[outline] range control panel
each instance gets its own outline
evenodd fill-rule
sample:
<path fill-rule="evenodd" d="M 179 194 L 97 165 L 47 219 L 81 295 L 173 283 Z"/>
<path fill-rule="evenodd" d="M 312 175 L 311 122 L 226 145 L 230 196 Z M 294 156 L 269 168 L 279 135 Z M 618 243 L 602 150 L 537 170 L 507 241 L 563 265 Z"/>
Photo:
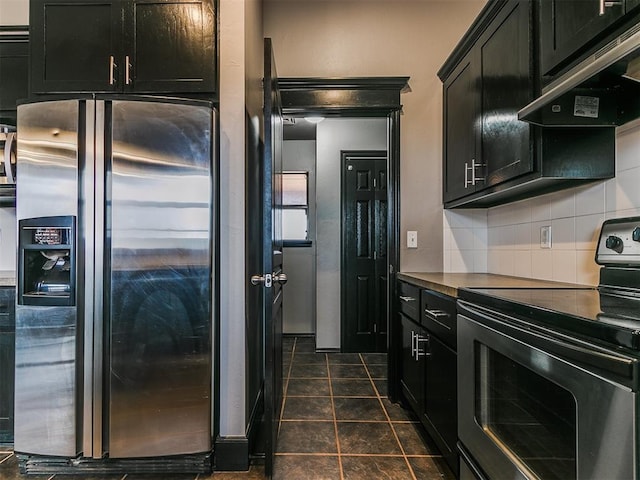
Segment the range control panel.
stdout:
<path fill-rule="evenodd" d="M 629 217 L 604 221 L 600 234 L 596 256 L 596 262 L 601 265 L 640 265 L 640 217 Z"/>

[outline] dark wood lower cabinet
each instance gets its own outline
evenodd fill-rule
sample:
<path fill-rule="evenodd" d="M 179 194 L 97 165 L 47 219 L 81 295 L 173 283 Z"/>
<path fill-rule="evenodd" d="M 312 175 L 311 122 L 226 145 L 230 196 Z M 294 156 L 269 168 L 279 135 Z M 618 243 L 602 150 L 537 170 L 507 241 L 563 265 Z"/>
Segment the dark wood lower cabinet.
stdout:
<path fill-rule="evenodd" d="M 15 295 L 15 289 L 12 287 L 0 287 L 0 445 L 12 445 L 14 437 L 14 378 L 15 356 L 15 307 L 14 303 Z"/>
<path fill-rule="evenodd" d="M 458 463 L 456 450 L 457 434 L 457 353 L 433 335 L 429 333 L 429 355 L 426 362 L 426 375 L 425 398 L 423 416 L 423 422 L 428 432 L 438 446 L 443 456 L 454 472 L 457 471 Z"/>
<path fill-rule="evenodd" d="M 419 294 L 420 300 L 415 302 L 419 308 L 413 309 L 406 308 L 407 304 L 413 306 L 408 300 L 417 297 L 418 289 L 408 284 L 400 283 L 399 318 L 402 341 L 400 387 L 402 398 L 416 414 L 453 472 L 458 476 L 459 464 L 456 446 L 457 440 L 457 379 L 456 320 L 455 299 L 429 290 L 422 290 Z"/>
<path fill-rule="evenodd" d="M 413 409 L 418 413 L 423 409 L 424 403 L 424 395 L 426 363 L 426 356 L 422 356 L 416 357 L 416 353 L 415 346 L 417 337 L 426 335 L 426 331 L 412 320 L 402 314 L 400 315 L 402 331 L 402 365 L 401 390 L 405 398 Z"/>

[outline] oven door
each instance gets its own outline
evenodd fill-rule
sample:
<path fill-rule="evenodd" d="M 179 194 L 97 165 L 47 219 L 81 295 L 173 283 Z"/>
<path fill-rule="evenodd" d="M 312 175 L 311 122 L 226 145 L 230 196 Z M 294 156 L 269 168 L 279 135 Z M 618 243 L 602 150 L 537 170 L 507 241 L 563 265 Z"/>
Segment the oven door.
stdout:
<path fill-rule="evenodd" d="M 490 479 L 570 479 L 636 478 L 636 436 L 633 431 L 636 415 L 636 395 L 630 386 L 636 371 L 636 359 L 603 350 L 592 349 L 523 325 L 517 320 L 460 301 L 458 320 L 458 408 L 460 441 Z"/>

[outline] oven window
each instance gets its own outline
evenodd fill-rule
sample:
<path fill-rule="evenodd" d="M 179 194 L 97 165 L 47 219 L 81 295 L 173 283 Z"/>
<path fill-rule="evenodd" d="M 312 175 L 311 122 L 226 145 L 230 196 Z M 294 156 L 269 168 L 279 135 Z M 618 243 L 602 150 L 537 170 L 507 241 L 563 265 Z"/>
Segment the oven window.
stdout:
<path fill-rule="evenodd" d="M 501 449 L 540 479 L 555 479 L 568 480 L 577 478 L 576 455 L 576 403 L 572 394 L 556 384 L 482 344 L 476 344 L 476 397 L 475 401 L 476 417 L 483 429 Z"/>

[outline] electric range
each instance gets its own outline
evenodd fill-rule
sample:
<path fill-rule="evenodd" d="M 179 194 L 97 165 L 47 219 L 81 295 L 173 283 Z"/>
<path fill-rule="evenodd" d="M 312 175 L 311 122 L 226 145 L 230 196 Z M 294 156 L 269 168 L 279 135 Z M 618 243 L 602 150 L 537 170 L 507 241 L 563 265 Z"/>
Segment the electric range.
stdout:
<path fill-rule="evenodd" d="M 535 323 L 581 339 L 605 346 L 640 351 L 640 216 L 609 220 L 602 225 L 595 260 L 601 266 L 599 287 L 553 288 L 469 288 L 459 290 L 459 299 L 498 310 L 514 317 L 535 318 Z"/>
<path fill-rule="evenodd" d="M 640 435 L 640 250 L 640 217 L 606 220 L 601 229 L 595 260 L 601 267 L 598 288 L 470 288 L 460 290 L 457 303 L 458 387 L 458 448 L 461 458 L 461 478 L 491 479 L 496 478 L 574 480 L 612 478 L 640 478 L 640 455 L 636 443 Z"/>

